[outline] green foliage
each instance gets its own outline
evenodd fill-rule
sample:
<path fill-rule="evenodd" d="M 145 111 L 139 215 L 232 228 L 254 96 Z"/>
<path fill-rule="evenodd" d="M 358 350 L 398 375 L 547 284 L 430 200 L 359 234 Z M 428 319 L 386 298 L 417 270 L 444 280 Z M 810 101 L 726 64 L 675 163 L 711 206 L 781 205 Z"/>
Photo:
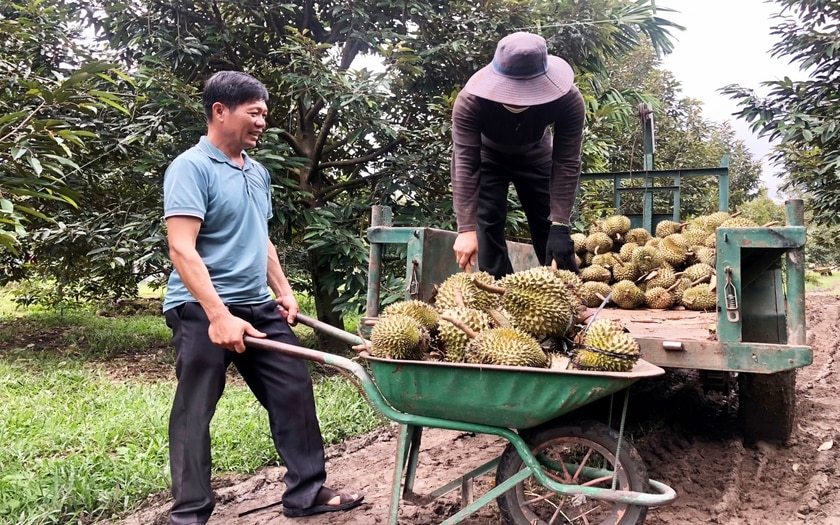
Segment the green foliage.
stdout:
<path fill-rule="evenodd" d="M 741 109 L 737 114 L 751 124 L 753 130 L 770 139 L 781 141 L 771 159 L 786 170 L 784 191 L 804 194 L 814 213 L 814 221 L 826 224 L 838 224 L 838 216 L 836 211 L 840 206 L 840 127 L 837 116 L 840 111 L 840 83 L 837 72 L 840 65 L 840 33 L 836 30 L 840 21 L 840 6 L 836 2 L 824 0 L 776 0 L 781 12 L 775 17 L 778 23 L 770 33 L 778 39 L 770 52 L 773 56 L 786 58 L 808 74 L 807 80 L 797 81 L 787 78 L 762 82 L 767 94 L 763 96 L 753 90 L 737 86 L 729 86 L 722 91 L 738 102 Z"/>

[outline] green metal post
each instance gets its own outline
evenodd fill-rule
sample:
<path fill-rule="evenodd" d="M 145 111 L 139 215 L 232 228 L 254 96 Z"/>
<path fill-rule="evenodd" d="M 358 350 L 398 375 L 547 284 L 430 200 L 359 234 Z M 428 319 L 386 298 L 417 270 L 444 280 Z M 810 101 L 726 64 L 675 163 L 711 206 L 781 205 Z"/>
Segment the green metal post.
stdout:
<path fill-rule="evenodd" d="M 806 345 L 805 329 L 806 325 L 805 312 L 805 260 L 804 245 L 798 248 L 791 249 L 786 252 L 786 286 L 788 307 L 787 312 L 787 325 L 788 343 L 796 345 Z M 788 226 L 804 226 L 804 205 L 801 199 L 786 200 L 786 219 Z"/>
<path fill-rule="evenodd" d="M 379 299 L 380 301 L 381 272 L 383 249 L 383 244 L 371 241 L 370 248 L 368 284 L 368 288 L 366 304 L 366 317 L 378 317 Z M 390 207 L 386 206 L 373 206 L 371 213 L 371 227 L 389 227 L 392 223 L 392 212 Z"/>

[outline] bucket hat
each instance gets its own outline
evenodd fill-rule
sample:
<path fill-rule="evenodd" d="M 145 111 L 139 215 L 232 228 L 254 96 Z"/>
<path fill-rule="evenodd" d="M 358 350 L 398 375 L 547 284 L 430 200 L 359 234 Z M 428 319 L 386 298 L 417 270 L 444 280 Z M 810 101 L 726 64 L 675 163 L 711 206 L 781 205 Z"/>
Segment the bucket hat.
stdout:
<path fill-rule="evenodd" d="M 504 104 L 527 106 L 542 104 L 555 100 L 568 93 L 573 84 L 574 74 L 570 65 L 564 59 L 548 54 L 545 39 L 538 35 L 525 32 L 517 32 L 506 36 L 498 42 L 492 62 L 475 73 L 468 81 L 463 89 L 472 95 Z"/>

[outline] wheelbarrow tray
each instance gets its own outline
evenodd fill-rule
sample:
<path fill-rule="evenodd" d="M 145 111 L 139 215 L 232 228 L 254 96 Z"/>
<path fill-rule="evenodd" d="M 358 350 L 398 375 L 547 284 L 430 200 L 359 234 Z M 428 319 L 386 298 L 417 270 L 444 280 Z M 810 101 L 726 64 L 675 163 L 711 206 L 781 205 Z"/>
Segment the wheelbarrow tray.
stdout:
<path fill-rule="evenodd" d="M 526 429 L 539 425 L 596 400 L 626 388 L 639 379 L 664 374 L 664 369 L 640 359 L 630 372 L 609 372 L 448 363 L 431 361 L 393 360 L 374 357 L 362 352 L 377 388 L 387 402 L 396 410 L 408 414 L 514 429 Z"/>

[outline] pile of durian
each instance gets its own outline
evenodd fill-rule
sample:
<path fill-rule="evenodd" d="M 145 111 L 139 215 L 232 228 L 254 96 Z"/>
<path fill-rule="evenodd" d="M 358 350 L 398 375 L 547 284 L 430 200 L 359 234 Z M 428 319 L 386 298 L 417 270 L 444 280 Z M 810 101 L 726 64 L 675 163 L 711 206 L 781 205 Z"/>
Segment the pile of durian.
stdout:
<path fill-rule="evenodd" d="M 631 228 L 631 220 L 625 215 L 615 215 L 592 222 L 587 234 L 579 233 L 572 234 L 583 289 L 580 294 L 585 305 L 592 307 L 598 306 L 609 296 L 609 305 L 624 309 L 648 308 L 657 309 L 684 308 L 692 310 L 710 310 L 716 307 L 715 230 L 719 227 L 759 227 L 754 221 L 726 212 L 715 212 L 683 223 L 667 220 L 658 222 L 653 236 L 645 228 Z"/>
<path fill-rule="evenodd" d="M 639 358 L 639 344 L 618 323 L 599 318 L 589 325 L 582 325 L 578 316 L 586 309 L 579 294 L 584 283 L 573 272 L 545 267 L 538 267 L 517 272 L 498 280 L 485 272 L 453 274 L 438 286 L 433 304 L 411 299 L 386 306 L 371 328 L 370 340 L 366 348 L 372 356 L 389 359 L 435 360 L 444 362 L 546 368 L 577 368 L 591 370 L 629 371 Z"/>

